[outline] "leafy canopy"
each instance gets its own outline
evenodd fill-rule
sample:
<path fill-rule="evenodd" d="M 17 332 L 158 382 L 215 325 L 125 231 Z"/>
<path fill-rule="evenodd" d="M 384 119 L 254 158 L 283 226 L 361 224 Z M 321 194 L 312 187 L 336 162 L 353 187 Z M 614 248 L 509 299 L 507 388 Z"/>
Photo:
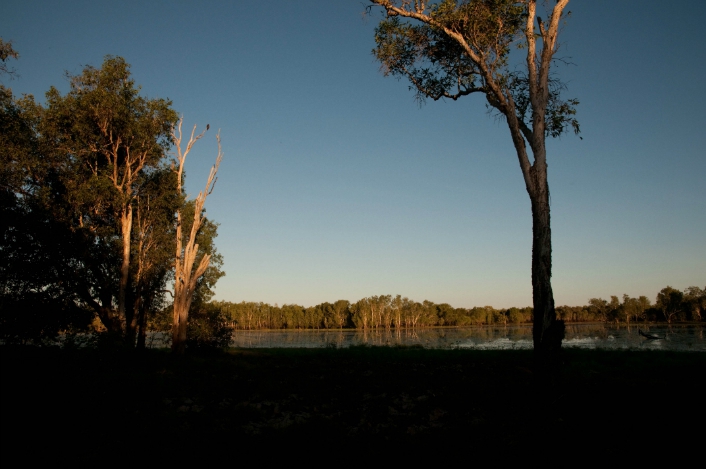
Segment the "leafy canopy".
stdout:
<path fill-rule="evenodd" d="M 374 56 L 379 60 L 383 74 L 408 78 L 419 102 L 423 103 L 426 98 L 437 100 L 444 98 L 455 99 L 475 93 L 485 94 L 489 106 L 503 113 L 508 112 L 500 103 L 498 92 L 514 101 L 516 116 L 527 128 L 531 127 L 531 106 L 528 75 L 525 71 L 510 67 L 511 50 L 527 48 L 525 30 L 528 12 L 527 2 L 506 0 L 445 0 L 428 6 L 423 2 L 400 2 L 411 12 L 423 12 L 431 21 L 419 22 L 402 17 L 388 9 L 388 16 L 376 27 Z M 580 129 L 575 116 L 578 99 L 561 100 L 560 93 L 566 86 L 558 80 L 550 78 L 545 120 L 545 135 L 556 138 L 569 129 L 578 134 Z"/>

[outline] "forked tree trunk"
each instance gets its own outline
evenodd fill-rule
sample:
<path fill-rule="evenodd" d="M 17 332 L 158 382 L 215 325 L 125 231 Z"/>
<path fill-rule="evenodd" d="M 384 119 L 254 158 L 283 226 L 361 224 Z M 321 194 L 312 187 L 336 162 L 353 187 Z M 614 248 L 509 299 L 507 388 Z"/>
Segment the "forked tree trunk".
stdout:
<path fill-rule="evenodd" d="M 198 280 L 205 272 L 209 265 L 211 256 L 208 252 L 203 254 L 198 264 L 194 267 L 199 251 L 199 246 L 196 242 L 197 234 L 204 221 L 202 212 L 206 198 L 213 190 L 216 180 L 216 176 L 222 157 L 220 137 L 218 133 L 216 137 L 218 144 L 218 153 L 216 161 L 209 174 L 207 182 L 203 191 L 199 193 L 194 202 L 194 215 L 188 239 L 182 240 L 182 213 L 180 208 L 177 212 L 176 235 L 175 274 L 172 337 L 172 352 L 180 356 L 185 353 L 187 334 L 188 314 Z M 182 135 L 181 128 L 183 119 L 179 119 L 177 130 L 172 128 L 172 136 L 176 147 L 179 166 L 177 172 L 177 193 L 182 194 L 182 178 L 185 160 L 194 143 L 201 138 L 209 127 L 200 134 L 195 136 L 196 125 L 193 129 L 185 150 L 181 148 Z"/>
<path fill-rule="evenodd" d="M 507 120 L 515 126 L 512 132 L 532 206 L 533 232 L 532 274 L 534 314 L 533 327 L 534 349 L 538 367 L 546 371 L 553 369 L 559 362 L 559 354 L 564 336 L 564 322 L 557 320 L 551 283 L 552 257 L 549 192 L 547 176 L 546 148 L 545 144 L 546 132 L 546 113 L 549 100 L 549 72 L 553 55 L 556 51 L 556 43 L 561 15 L 569 0 L 558 0 L 547 23 L 538 18 L 539 35 L 535 35 L 536 0 L 531 0 L 528 4 L 528 13 L 525 33 L 527 40 L 527 62 L 529 95 L 532 112 L 532 130 L 526 129 L 524 135 L 531 147 L 535 163 L 529 166 L 523 143 L 521 152 L 518 143 L 522 134 L 513 104 L 509 107 L 513 118 Z M 538 60 L 536 50 L 536 40 L 540 36 L 543 44 Z"/>

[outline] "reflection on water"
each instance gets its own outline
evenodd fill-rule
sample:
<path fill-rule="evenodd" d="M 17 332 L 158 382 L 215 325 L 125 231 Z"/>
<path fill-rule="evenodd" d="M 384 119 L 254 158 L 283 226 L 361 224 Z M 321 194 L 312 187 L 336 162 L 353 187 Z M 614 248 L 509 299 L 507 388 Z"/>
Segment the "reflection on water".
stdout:
<path fill-rule="evenodd" d="M 515 349 L 532 349 L 532 328 L 529 324 L 520 326 L 383 330 L 374 331 L 354 330 L 236 331 L 230 346 L 244 348 L 303 348 L 348 347 L 354 345 L 422 346 L 426 348 L 449 349 L 458 348 L 488 350 Z M 665 338 L 653 341 L 642 337 L 635 326 L 596 324 L 566 325 L 566 333 L 563 346 L 589 349 L 644 350 L 706 351 L 703 325 L 650 326 L 640 325 L 640 329 Z"/>

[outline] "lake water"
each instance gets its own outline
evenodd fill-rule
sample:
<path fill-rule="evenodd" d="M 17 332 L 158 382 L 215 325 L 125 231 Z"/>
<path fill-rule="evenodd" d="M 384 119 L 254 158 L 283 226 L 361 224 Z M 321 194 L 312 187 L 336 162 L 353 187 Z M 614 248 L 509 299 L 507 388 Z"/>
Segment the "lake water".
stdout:
<path fill-rule="evenodd" d="M 532 349 L 532 334 L 530 325 L 519 326 L 411 329 L 371 331 L 355 330 L 307 330 L 235 331 L 230 346 L 244 348 L 304 348 L 349 347 L 353 345 L 387 345 L 422 346 L 426 348 L 445 349 L 477 349 L 481 350 Z M 597 324 L 567 325 L 563 346 L 588 349 L 697 351 L 706 352 L 705 327 L 701 325 L 639 325 L 641 329 L 662 338 L 655 340 L 647 339 L 639 334 L 636 326 Z"/>

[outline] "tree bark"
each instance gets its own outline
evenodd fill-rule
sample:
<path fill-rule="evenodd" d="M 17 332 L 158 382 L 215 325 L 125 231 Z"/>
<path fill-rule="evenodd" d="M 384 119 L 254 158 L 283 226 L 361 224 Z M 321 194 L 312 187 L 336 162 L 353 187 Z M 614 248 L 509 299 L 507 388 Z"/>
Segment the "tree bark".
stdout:
<path fill-rule="evenodd" d="M 207 253 L 203 254 L 196 268 L 194 268 L 199 249 L 196 239 L 198 232 L 204 221 L 202 212 L 206 198 L 213 190 L 216 180 L 216 176 L 222 157 L 221 143 L 219 133 L 216 137 L 218 144 L 218 153 L 216 161 L 209 174 L 207 182 L 203 191 L 199 193 L 194 202 L 194 215 L 189 236 L 184 244 L 182 238 L 182 216 L 181 209 L 177 210 L 176 232 L 175 275 L 172 338 L 172 352 L 178 355 L 184 355 L 186 347 L 188 314 L 198 280 L 204 273 L 209 266 L 211 255 Z M 181 126 L 184 119 L 180 119 L 178 123 L 178 134 L 172 128 L 172 136 L 176 147 L 179 166 L 177 172 L 177 193 L 182 194 L 182 177 L 185 160 L 194 143 L 204 135 L 209 126 L 199 136 L 194 136 L 196 127 L 193 128 L 189 142 L 183 152 L 181 146 L 182 137 Z"/>
<path fill-rule="evenodd" d="M 130 257 L 132 222 L 132 208 L 129 204 L 122 209 L 120 214 L 121 220 L 122 254 L 122 260 L 120 274 L 118 301 L 118 312 L 121 317 L 125 317 L 126 313 L 126 298 L 129 275 Z"/>
<path fill-rule="evenodd" d="M 188 312 L 191 302 L 187 295 L 183 293 L 181 295 L 177 296 L 175 288 L 174 315 L 174 321 L 172 331 L 172 352 L 178 355 L 183 355 L 185 352 L 187 334 Z"/>
<path fill-rule="evenodd" d="M 536 0 L 526 0 L 527 13 L 524 33 L 526 44 L 527 84 L 532 121 L 531 128 L 524 120 L 524 112 L 518 114 L 512 91 L 503 80 L 497 80 L 498 74 L 492 59 L 474 43 L 473 33 L 469 39 L 460 21 L 446 22 L 443 17 L 434 14 L 432 8 L 425 2 L 418 2 L 386 0 L 369 0 L 374 4 L 384 7 L 388 18 L 399 16 L 416 20 L 444 34 L 459 45 L 465 55 L 478 68 L 471 74 L 482 81 L 483 87 L 469 87 L 462 90 L 459 84 L 458 94 L 439 93 L 426 87 L 420 77 L 403 67 L 393 73 L 406 74 L 420 93 L 435 100 L 445 96 L 455 99 L 462 95 L 474 92 L 484 92 L 489 104 L 503 114 L 508 125 L 532 207 L 533 231 L 532 276 L 534 313 L 533 330 L 534 348 L 540 363 L 546 364 L 557 359 L 564 333 L 564 321 L 557 321 L 551 283 L 552 252 L 545 140 L 546 136 L 546 114 L 549 101 L 549 77 L 552 58 L 557 49 L 557 40 L 562 13 L 570 0 L 557 0 L 546 22 L 536 16 Z M 506 54 L 509 43 L 499 41 L 495 53 Z M 529 146 L 534 161 L 530 161 L 527 146 Z M 537 55 L 538 42 L 542 44 Z"/>
<path fill-rule="evenodd" d="M 556 319 L 555 307 L 551 282 L 552 256 L 549 193 L 547 178 L 546 164 L 533 168 L 535 187 L 534 193 L 530 194 L 533 224 L 532 275 L 534 317 L 533 324 L 533 337 L 534 349 L 541 361 L 545 362 L 558 354 L 564 335 L 564 323 Z"/>

